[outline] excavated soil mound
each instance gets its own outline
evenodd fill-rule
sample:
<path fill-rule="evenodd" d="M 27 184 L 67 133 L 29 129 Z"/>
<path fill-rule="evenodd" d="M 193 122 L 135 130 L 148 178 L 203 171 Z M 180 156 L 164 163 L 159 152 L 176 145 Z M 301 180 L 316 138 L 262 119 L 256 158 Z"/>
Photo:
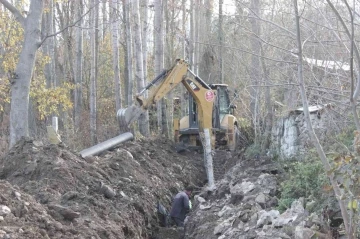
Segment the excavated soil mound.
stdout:
<path fill-rule="evenodd" d="M 161 138 L 148 140 L 127 142 L 119 147 L 98 157 L 90 157 L 83 159 L 63 145 L 47 145 L 28 139 L 23 139 L 6 154 L 0 161 L 0 238 L 87 238 L 91 239 L 104 238 L 154 238 L 159 225 L 157 214 L 157 203 L 160 202 L 169 209 L 172 196 L 189 184 L 202 187 L 206 178 L 202 155 L 195 152 L 188 152 L 184 155 L 178 154 L 171 143 Z"/>

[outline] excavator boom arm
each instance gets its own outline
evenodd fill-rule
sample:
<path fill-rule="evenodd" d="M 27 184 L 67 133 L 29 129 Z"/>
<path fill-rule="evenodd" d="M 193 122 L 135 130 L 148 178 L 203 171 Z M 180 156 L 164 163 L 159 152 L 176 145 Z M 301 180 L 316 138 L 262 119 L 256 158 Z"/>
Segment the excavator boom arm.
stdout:
<path fill-rule="evenodd" d="M 146 110 L 153 104 L 154 104 L 163 98 L 167 94 L 171 91 L 180 83 L 182 83 L 195 100 L 197 104 L 198 108 L 199 116 L 199 126 L 201 131 L 204 128 L 212 129 L 212 113 L 213 103 L 215 96 L 213 91 L 208 84 L 203 81 L 192 72 L 190 70 L 187 63 L 183 60 L 178 59 L 171 69 L 162 73 L 138 94 L 137 99 L 143 109 Z M 145 90 L 151 90 L 160 79 L 162 79 L 162 81 L 157 87 L 153 89 L 147 98 L 143 98 L 140 94 L 143 94 Z"/>
<path fill-rule="evenodd" d="M 121 131 L 125 132 L 129 130 L 129 125 L 138 119 L 142 113 L 143 113 L 151 106 L 163 98 L 179 84 L 182 83 L 195 100 L 197 104 L 199 130 L 203 131 L 204 128 L 208 128 L 211 135 L 212 123 L 212 114 L 215 94 L 211 87 L 194 74 L 189 68 L 187 63 L 184 60 L 178 59 L 172 68 L 163 72 L 151 82 L 140 92 L 136 95 L 136 100 L 139 104 L 139 106 L 133 105 L 125 109 L 118 110 L 117 115 L 118 120 Z M 149 94 L 147 98 L 142 95 L 149 89 Z"/>
<path fill-rule="evenodd" d="M 138 94 L 136 98 L 142 108 L 147 109 L 153 104 L 154 104 L 166 96 L 166 94 L 173 90 L 182 80 L 184 76 L 186 76 L 188 69 L 188 64 L 183 60 L 178 59 L 175 64 L 171 69 L 164 71 L 151 82 Z M 142 96 L 145 91 L 151 89 L 149 96 L 146 99 Z M 160 81 L 162 81 L 158 85 L 154 85 Z"/>

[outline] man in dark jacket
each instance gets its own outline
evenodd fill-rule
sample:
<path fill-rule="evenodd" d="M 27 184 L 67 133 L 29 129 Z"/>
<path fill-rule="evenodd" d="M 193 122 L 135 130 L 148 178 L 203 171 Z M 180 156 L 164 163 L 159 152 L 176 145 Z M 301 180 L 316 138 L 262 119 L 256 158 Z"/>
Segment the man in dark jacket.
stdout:
<path fill-rule="evenodd" d="M 186 214 L 191 210 L 190 206 L 191 204 L 189 199 L 193 189 L 191 186 L 187 186 L 184 191 L 180 192 L 174 197 L 171 210 L 170 213 L 171 218 L 176 225 L 180 227 L 184 227 L 184 221 L 186 217 Z"/>

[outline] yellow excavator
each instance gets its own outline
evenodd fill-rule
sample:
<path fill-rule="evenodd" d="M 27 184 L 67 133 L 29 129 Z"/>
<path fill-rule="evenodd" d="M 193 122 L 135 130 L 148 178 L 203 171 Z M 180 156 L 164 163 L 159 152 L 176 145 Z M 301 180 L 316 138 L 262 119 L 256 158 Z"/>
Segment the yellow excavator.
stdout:
<path fill-rule="evenodd" d="M 182 83 L 190 94 L 188 115 L 180 119 L 174 119 L 175 141 L 181 143 L 187 147 L 200 147 L 202 144 L 202 134 L 205 129 L 209 129 L 211 140 L 211 144 L 213 149 L 224 144 L 230 150 L 235 150 L 239 136 L 238 122 L 234 114 L 235 106 L 231 104 L 228 91 L 226 84 L 207 84 L 190 70 L 187 62 L 179 58 L 170 69 L 165 70 L 144 88 L 141 92 L 136 95 L 137 104 L 117 111 L 117 117 L 121 130 L 124 132 L 128 131 L 131 124 L 138 119 L 141 114 L 150 108 L 149 107 L 163 98 L 179 84 Z M 149 89 L 149 94 L 146 99 L 143 94 Z"/>

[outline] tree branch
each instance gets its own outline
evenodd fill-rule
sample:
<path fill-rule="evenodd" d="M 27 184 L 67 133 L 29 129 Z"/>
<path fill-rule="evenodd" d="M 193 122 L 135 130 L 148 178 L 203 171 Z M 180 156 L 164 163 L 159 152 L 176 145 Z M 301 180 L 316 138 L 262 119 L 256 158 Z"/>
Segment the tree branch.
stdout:
<path fill-rule="evenodd" d="M 22 15 L 21 12 L 10 3 L 6 0 L 0 0 L 0 4 L 1 2 L 5 7 L 6 8 L 14 15 L 16 20 L 20 23 L 23 28 L 25 27 L 25 19 Z"/>
<path fill-rule="evenodd" d="M 71 27 L 73 27 L 79 22 L 83 19 L 83 17 L 87 15 L 98 3 L 88 9 L 88 11 L 83 14 L 80 18 L 71 24 L 56 32 L 52 34 L 45 36 L 40 43 L 40 46 L 44 43 L 47 38 L 53 37 L 61 33 Z M 0 0 L 0 1 L 4 1 L 2 0 Z"/>
<path fill-rule="evenodd" d="M 249 51 L 234 47 L 226 46 L 223 45 L 222 48 L 230 49 L 232 50 L 236 50 L 242 52 L 247 53 L 251 55 L 257 56 L 262 58 L 265 59 L 276 62 L 285 63 L 296 65 L 296 63 L 294 62 L 287 61 L 275 59 L 259 55 L 260 54 L 256 54 Z M 214 44 L 202 42 L 197 41 L 193 41 L 193 44 L 194 43 L 203 44 L 201 45 L 217 46 L 217 47 L 221 45 L 217 44 Z M 189 42 L 192 42 L 192 41 L 189 40 Z"/>
<path fill-rule="evenodd" d="M 340 22 L 344 29 L 346 34 L 349 38 L 351 41 L 352 39 L 352 37 L 350 32 L 348 28 L 343 19 L 335 7 L 330 0 L 326 0 L 329 5 Z M 358 81 L 355 89 L 353 95 L 354 100 L 357 100 L 357 98 L 360 92 L 360 82 L 359 77 L 360 79 L 360 73 L 358 73 Z M 353 45 L 353 50 L 357 59 L 358 71 L 360 70 L 360 54 L 356 44 Z"/>

